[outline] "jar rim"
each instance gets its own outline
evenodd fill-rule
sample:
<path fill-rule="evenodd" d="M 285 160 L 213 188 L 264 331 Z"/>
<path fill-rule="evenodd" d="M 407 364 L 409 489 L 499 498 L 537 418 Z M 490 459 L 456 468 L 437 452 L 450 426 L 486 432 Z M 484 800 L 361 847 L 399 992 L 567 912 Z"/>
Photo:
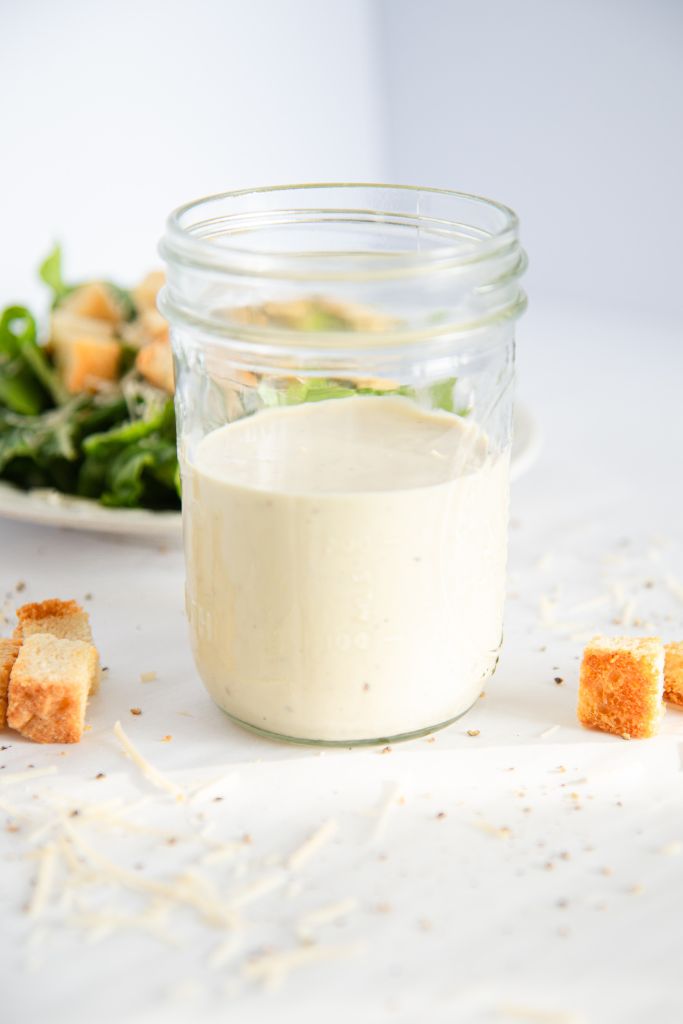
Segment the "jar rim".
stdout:
<path fill-rule="evenodd" d="M 290 280 L 387 280 L 467 267 L 518 248 L 518 217 L 511 208 L 502 203 L 476 194 L 441 188 L 371 182 L 314 182 L 245 188 L 207 195 L 179 206 L 168 216 L 165 234 L 158 248 L 163 259 L 219 273 L 244 274 Z M 367 203 L 357 208 L 351 206 L 341 209 L 308 205 L 295 208 L 299 212 L 354 213 L 381 218 L 391 216 L 406 217 L 415 226 L 432 221 L 420 214 L 420 199 L 452 201 L 456 204 L 466 204 L 497 219 L 498 223 L 468 236 L 469 245 L 442 244 L 433 248 L 393 251 L 363 259 L 360 253 L 340 252 L 321 261 L 320 254 L 251 249 L 233 242 L 216 244 L 216 229 L 244 216 L 244 210 L 218 217 L 210 216 L 211 207 L 253 197 L 257 200 L 291 194 L 297 196 L 307 190 L 319 195 L 336 189 L 352 196 L 354 190 L 371 190 L 379 196 L 387 193 L 415 197 L 415 212 L 407 214 L 368 208 Z M 464 225 L 462 221 L 440 220 L 442 234 Z M 265 209 L 250 214 L 252 227 L 258 227 L 257 213 L 291 212 Z M 273 223 L 265 219 L 260 226 L 267 227 Z M 196 220 L 204 211 L 208 217 Z"/>

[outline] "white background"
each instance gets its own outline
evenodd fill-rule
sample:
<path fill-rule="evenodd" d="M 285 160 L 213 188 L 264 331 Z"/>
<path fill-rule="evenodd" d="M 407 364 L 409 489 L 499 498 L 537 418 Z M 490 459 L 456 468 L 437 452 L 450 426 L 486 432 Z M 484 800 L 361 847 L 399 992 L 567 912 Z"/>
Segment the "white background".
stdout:
<path fill-rule="evenodd" d="M 411 181 L 428 181 L 503 198 L 518 211 L 531 261 L 528 284 L 531 294 L 602 303 L 616 309 L 683 309 L 681 237 L 683 233 L 683 59 L 683 6 L 675 0 L 460 0 L 386 0 L 382 7 L 384 92 L 389 129 L 389 164 L 392 176 Z"/>
<path fill-rule="evenodd" d="M 361 0 L 330 4 L 307 0 L 229 2 L 222 0 L 55 0 L 2 3 L 3 58 L 0 66 L 1 134 L 13 157 L 2 159 L 3 233 L 1 295 L 8 300 L 31 294 L 34 267 L 55 237 L 62 240 L 73 276 L 97 272 L 131 278 L 157 262 L 156 249 L 168 213 L 180 203 L 213 191 L 291 181 L 379 177 L 382 164 L 382 142 L 379 130 L 379 74 L 371 7 Z"/>
<path fill-rule="evenodd" d="M 63 240 L 74 275 L 98 271 L 132 277 L 152 262 L 168 210 L 205 192 L 260 184 L 323 179 L 389 180 L 457 188 L 494 196 L 518 209 L 531 262 L 528 284 L 534 301 L 547 296 L 623 309 L 681 312 L 683 133 L 683 6 L 675 0 L 366 0 L 121 0 L 115 5 L 95 0 L 6 0 L 0 8 L 4 55 L 0 67 L 3 222 L 0 294 L 6 301 L 33 296 L 33 268 L 54 237 Z"/>

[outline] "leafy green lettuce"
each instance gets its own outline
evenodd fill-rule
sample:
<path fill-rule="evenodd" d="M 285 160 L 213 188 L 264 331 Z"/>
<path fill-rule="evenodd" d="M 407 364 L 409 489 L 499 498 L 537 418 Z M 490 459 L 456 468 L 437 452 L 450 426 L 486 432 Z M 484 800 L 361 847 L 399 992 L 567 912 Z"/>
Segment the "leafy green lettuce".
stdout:
<path fill-rule="evenodd" d="M 60 403 L 66 400 L 66 393 L 57 376 L 37 342 L 36 322 L 27 308 L 20 306 L 9 306 L 0 316 L 0 404 L 13 412 L 30 416 L 35 415 L 53 403 Z"/>
<path fill-rule="evenodd" d="M 168 399 L 161 408 L 141 419 L 123 423 L 107 431 L 90 434 L 83 442 L 84 460 L 79 471 L 78 492 L 84 496 L 97 497 L 104 504 L 109 506 L 167 508 L 176 507 L 179 493 L 179 479 L 176 449 L 176 431 L 173 399 Z"/>
<path fill-rule="evenodd" d="M 55 244 L 52 250 L 39 267 L 39 277 L 51 289 L 53 296 L 52 308 L 57 307 L 74 291 L 78 288 L 79 284 L 65 284 L 62 267 L 62 252 L 60 244 Z M 131 320 L 137 315 L 131 292 L 110 281 L 103 282 L 114 296 L 121 308 L 124 320 Z"/>
<path fill-rule="evenodd" d="M 456 410 L 455 393 L 457 378 L 452 377 L 418 388 L 407 386 L 400 386 L 390 389 L 367 386 L 354 386 L 353 382 L 348 380 L 324 378 L 298 378 L 290 380 L 279 386 L 264 377 L 258 388 L 260 397 L 266 406 L 292 405 L 348 397 L 355 395 L 372 395 L 379 396 L 396 395 L 408 397 L 423 404 L 428 408 L 440 409 L 447 412 L 465 414 L 464 411 Z"/>
<path fill-rule="evenodd" d="M 179 507 L 179 477 L 176 450 L 173 399 L 148 384 L 126 389 L 124 380 L 110 393 L 68 395 L 44 348 L 38 344 L 36 322 L 26 307 L 10 306 L 0 315 L 0 477 L 22 488 L 50 487 L 66 493 L 92 498 L 106 505 L 171 509 Z M 40 267 L 40 276 L 53 292 L 53 306 L 60 304 L 75 288 L 63 279 L 61 251 L 57 245 Z M 128 315 L 135 311 L 129 293 L 110 285 Z M 124 348 L 127 375 L 135 376 L 131 366 L 135 355 Z"/>

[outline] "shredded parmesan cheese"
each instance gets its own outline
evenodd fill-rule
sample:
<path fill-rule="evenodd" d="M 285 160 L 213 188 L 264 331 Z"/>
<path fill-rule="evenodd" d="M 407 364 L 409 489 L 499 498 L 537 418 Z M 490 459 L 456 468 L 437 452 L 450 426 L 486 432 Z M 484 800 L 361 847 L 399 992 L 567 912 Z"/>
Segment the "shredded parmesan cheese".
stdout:
<path fill-rule="evenodd" d="M 12 785 L 34 780 L 43 777 L 56 774 L 58 769 L 53 765 L 44 768 L 36 769 L 24 772 L 5 774 L 0 776 L 0 787 L 6 788 Z"/>
<path fill-rule="evenodd" d="M 540 739 L 544 739 L 549 737 L 555 734 L 560 728 L 560 724 L 556 724 L 551 726 L 541 733 L 539 737 Z"/>
<path fill-rule="evenodd" d="M 230 786 L 234 785 L 238 778 L 237 772 L 230 772 L 215 777 L 207 781 L 204 781 L 188 788 L 187 793 L 191 802 L 200 801 L 212 796 L 214 791 L 217 787 Z"/>
<path fill-rule="evenodd" d="M 242 939 L 237 933 L 233 933 L 216 947 L 209 959 L 208 964 L 210 968 L 217 969 L 224 966 L 236 956 L 241 951 L 243 943 Z"/>
<path fill-rule="evenodd" d="M 244 888 L 232 897 L 230 901 L 230 908 L 234 911 L 238 910 L 270 893 L 284 884 L 287 879 L 287 875 L 283 872 L 263 876 Z"/>
<path fill-rule="evenodd" d="M 610 594 L 602 594 L 575 605 L 568 611 L 568 615 L 573 616 L 579 616 L 604 608 L 610 604 Z"/>
<path fill-rule="evenodd" d="M 340 946 L 304 945 L 294 949 L 260 955 L 247 963 L 243 971 L 245 977 L 250 980 L 260 982 L 268 989 L 276 989 L 281 985 L 292 970 L 317 962 L 344 958 L 355 955 L 364 949 L 358 944 Z"/>
<path fill-rule="evenodd" d="M 543 1010 L 538 1008 L 510 1005 L 499 1006 L 499 1013 L 510 1018 L 524 1021 L 528 1024 L 532 1022 L 536 1024 L 582 1024 L 582 1018 L 578 1017 L 572 1013 L 564 1011 Z"/>
<path fill-rule="evenodd" d="M 297 932 L 301 941 L 310 941 L 313 930 L 323 925 L 331 923 L 347 916 L 358 908 L 358 901 L 354 897 L 343 900 L 323 906 L 304 915 L 299 921 L 297 927 Z"/>
<path fill-rule="evenodd" d="M 677 579 L 668 573 L 665 577 L 665 583 L 671 594 L 676 597 L 679 601 L 683 602 L 683 584 Z"/>
<path fill-rule="evenodd" d="M 191 907 L 212 925 L 219 927 L 232 926 L 235 922 L 235 916 L 229 908 L 221 905 L 213 891 L 207 893 L 206 886 L 198 885 L 195 880 L 186 875 L 169 882 L 148 879 L 134 872 L 115 864 L 88 844 L 66 820 L 63 827 L 68 838 L 63 841 L 63 849 L 75 874 L 85 875 L 100 880 L 116 880 L 128 888 L 141 892 L 149 893 L 177 904 L 181 903 Z M 69 848 L 71 844 L 82 852 L 90 863 L 89 867 L 82 865 Z"/>
<path fill-rule="evenodd" d="M 473 823 L 476 827 L 485 832 L 498 838 L 508 839 L 511 838 L 512 833 L 510 828 L 506 826 L 499 827 L 485 821 L 474 821 Z"/>
<path fill-rule="evenodd" d="M 400 788 L 397 782 L 385 783 L 384 798 L 378 809 L 374 826 L 370 838 L 370 843 L 374 844 L 378 843 L 384 834 L 388 820 L 392 810 L 396 806 L 400 792 Z"/>
<path fill-rule="evenodd" d="M 331 840 L 338 830 L 338 825 L 335 819 L 329 819 L 307 838 L 301 846 L 291 853 L 287 861 L 287 866 L 290 871 L 296 871 L 301 869 L 321 847 Z"/>
<path fill-rule="evenodd" d="M 234 859 L 239 851 L 244 848 L 244 844 L 240 842 L 226 842 L 218 845 L 203 857 L 202 862 L 205 865 L 213 865 L 222 863 Z"/>
<path fill-rule="evenodd" d="M 635 615 L 636 605 L 635 599 L 631 598 L 624 603 L 619 612 L 616 620 L 617 624 L 627 627 L 631 626 Z"/>
<path fill-rule="evenodd" d="M 57 850 L 54 842 L 45 846 L 41 852 L 39 866 L 34 888 L 28 910 L 28 916 L 34 918 L 40 915 L 49 901 L 54 879 Z"/>
<path fill-rule="evenodd" d="M 114 727 L 114 732 L 124 750 L 131 759 L 140 769 L 145 778 L 152 784 L 174 796 L 177 801 L 181 802 L 186 800 L 186 794 L 182 788 L 168 779 L 140 753 L 126 734 L 118 720 Z"/>
<path fill-rule="evenodd" d="M 555 615 L 556 603 L 546 596 L 542 595 L 539 601 L 539 612 L 541 623 L 545 626 L 550 626 L 555 624 Z"/>
<path fill-rule="evenodd" d="M 101 912 L 85 912 L 72 915 L 71 920 L 88 931 L 89 939 L 91 943 L 102 941 L 117 931 L 129 929 L 141 930 L 152 934 L 167 945 L 177 946 L 177 942 L 158 915 L 150 914 L 149 912 L 136 915 L 129 915 L 114 911 L 103 911 Z"/>

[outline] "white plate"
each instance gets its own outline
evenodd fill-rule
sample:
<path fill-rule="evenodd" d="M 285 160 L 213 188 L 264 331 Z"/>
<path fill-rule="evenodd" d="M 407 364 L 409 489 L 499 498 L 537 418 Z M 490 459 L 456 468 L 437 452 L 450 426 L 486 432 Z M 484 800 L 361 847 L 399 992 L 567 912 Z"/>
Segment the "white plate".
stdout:
<path fill-rule="evenodd" d="M 177 512 L 155 512 L 143 509 L 109 508 L 100 505 L 92 500 L 65 495 L 54 490 L 41 488 L 26 492 L 20 490 L 5 482 L 0 482 L 0 516 L 31 523 L 99 532 L 160 537 L 181 536 L 181 514 Z"/>
<path fill-rule="evenodd" d="M 38 489 L 28 492 L 22 491 L 5 482 L 0 482 L 0 516 L 31 523 L 99 532 L 160 537 L 179 537 L 181 532 L 181 516 L 179 512 L 156 512 L 140 509 L 107 508 L 91 500 L 68 496 L 50 489 Z M 526 408 L 517 404 L 515 414 L 511 466 L 511 478 L 516 479 L 527 471 L 537 456 L 540 448 L 539 430 L 533 418 Z"/>

